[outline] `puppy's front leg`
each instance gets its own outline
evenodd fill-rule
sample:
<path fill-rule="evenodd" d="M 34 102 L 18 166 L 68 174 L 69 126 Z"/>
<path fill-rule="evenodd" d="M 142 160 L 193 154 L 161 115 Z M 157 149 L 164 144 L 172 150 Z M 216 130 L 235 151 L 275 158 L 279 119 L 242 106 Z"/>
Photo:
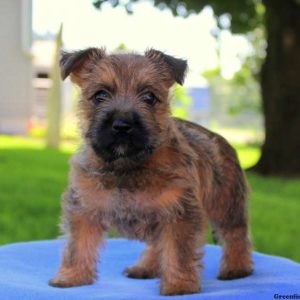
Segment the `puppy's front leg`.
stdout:
<path fill-rule="evenodd" d="M 199 266 L 200 268 L 199 259 L 200 255 L 196 253 L 199 245 L 201 231 L 195 229 L 195 225 L 183 220 L 180 221 L 175 221 L 166 225 L 163 230 L 160 242 L 161 250 L 161 287 L 160 291 L 162 295 L 176 295 L 198 293 L 200 290 Z"/>
<path fill-rule="evenodd" d="M 88 215 L 76 213 L 70 213 L 68 219 L 70 226 L 70 235 L 67 246 L 64 251 L 63 260 L 56 277 L 49 281 L 49 284 L 56 287 L 67 287 L 91 284 L 96 277 L 96 265 L 98 250 L 98 246 L 103 237 L 103 230 L 100 224 L 97 224 L 90 219 Z"/>

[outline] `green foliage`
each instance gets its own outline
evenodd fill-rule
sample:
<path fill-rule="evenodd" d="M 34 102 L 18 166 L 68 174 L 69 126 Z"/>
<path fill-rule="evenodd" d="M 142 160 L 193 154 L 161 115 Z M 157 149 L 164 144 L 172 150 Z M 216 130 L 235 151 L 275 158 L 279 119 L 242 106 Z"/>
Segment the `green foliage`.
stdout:
<path fill-rule="evenodd" d="M 193 13 L 198 13 L 206 6 L 211 6 L 221 29 L 230 27 L 231 31 L 235 33 L 247 33 L 246 37 L 252 46 L 252 51 L 248 57 L 241 57 L 242 67 L 240 71 L 236 73 L 232 80 L 227 80 L 223 79 L 219 68 L 206 73 L 205 76 L 209 81 L 211 87 L 214 106 L 220 108 L 222 113 L 228 113 L 232 115 L 236 115 L 243 111 L 253 111 L 260 112 L 260 90 L 258 82 L 258 76 L 262 60 L 264 59 L 266 46 L 264 32 L 262 24 L 265 12 L 265 8 L 261 0 L 241 0 L 237 1 L 203 0 L 185 0 L 181 1 L 173 0 L 154 0 L 154 5 L 161 9 L 168 8 L 176 15 L 187 16 Z M 133 12 L 133 4 L 139 0 L 94 0 L 93 3 L 96 8 L 100 9 L 105 2 L 110 3 L 113 7 L 120 6 L 125 7 L 128 12 Z M 186 115 L 184 108 L 175 106 L 174 110 L 175 115 L 184 116 Z M 218 37 L 220 31 L 215 33 Z"/>
<path fill-rule="evenodd" d="M 252 32 L 247 34 L 246 36 L 252 49 L 251 53 L 245 57 L 241 58 L 242 65 L 239 71 L 235 73 L 233 78 L 229 82 L 229 83 L 234 91 L 234 95 L 232 105 L 229 112 L 237 114 L 243 110 L 250 110 L 258 112 L 261 112 L 261 96 L 259 83 L 260 75 L 261 64 L 265 58 L 266 53 L 266 49 L 265 34 L 263 27 L 258 27 Z"/>
<path fill-rule="evenodd" d="M 208 80 L 209 81 L 215 78 L 220 77 L 221 77 L 221 71 L 220 67 L 218 67 L 213 69 L 207 70 L 204 72 L 203 72 L 202 76 Z"/>
<path fill-rule="evenodd" d="M 68 162 L 70 156 L 77 146 L 68 144 L 59 150 L 45 149 L 42 140 L 8 137 L 0 136 L 0 173 L 6 175 L 1 177 L 0 186 L 0 201 L 1 205 L 0 224 L 1 231 L 0 244 L 22 241 L 56 238 L 59 232 L 58 227 L 60 208 L 60 196 L 67 184 Z M 252 223 L 252 233 L 254 240 L 255 249 L 262 252 L 284 256 L 300 261 L 299 247 L 300 243 L 295 237 L 299 230 L 300 201 L 300 179 L 291 180 L 276 178 L 267 178 L 249 173 L 248 177 L 251 187 L 250 211 Z M 259 152 L 258 148 L 247 146 L 235 145 L 243 166 L 250 166 L 256 162 Z M 111 235 L 116 235 L 112 230 Z"/>
<path fill-rule="evenodd" d="M 259 81 L 261 65 L 266 55 L 266 50 L 265 33 L 263 27 L 261 26 L 250 32 L 245 35 L 251 49 L 248 55 L 239 58 L 242 64 L 240 70 L 235 73 L 232 79 L 224 79 L 222 76 L 222 71 L 220 66 L 212 70 L 208 70 L 202 74 L 208 81 L 210 85 L 213 103 L 216 107 L 221 108 L 222 113 L 228 113 L 232 115 L 236 115 L 242 112 L 249 111 L 260 113 L 261 111 L 261 97 Z"/>
<path fill-rule="evenodd" d="M 259 26 L 254 30 L 246 34 L 245 38 L 246 37 L 248 41 L 251 46 L 251 51 L 248 56 L 240 59 L 243 61 L 244 65 L 248 66 L 249 70 L 250 70 L 252 75 L 257 79 L 259 79 L 259 74 L 261 69 L 261 65 L 265 58 L 266 54 L 267 43 L 266 42 L 266 35 L 265 30 L 263 26 Z"/>
<path fill-rule="evenodd" d="M 204 72 L 203 75 L 208 81 L 210 86 L 213 105 L 219 111 L 215 114 L 224 114 L 228 113 L 234 116 L 242 112 L 255 112 L 259 114 L 261 113 L 261 97 L 259 81 L 260 66 L 265 56 L 264 30 L 261 27 L 246 35 L 246 36 L 251 46 L 251 52 L 246 57 L 240 57 L 242 64 L 240 70 L 235 73 L 232 79 L 224 79 L 222 76 L 221 68 L 219 67 L 215 69 Z"/>
<path fill-rule="evenodd" d="M 222 77 L 221 72 L 219 68 L 205 72 L 203 75 L 209 82 L 212 106 L 211 105 L 212 114 L 214 118 L 226 124 L 226 119 L 234 118 L 241 113 L 253 113 L 257 114 L 256 123 L 260 116 L 260 91 L 259 84 L 253 76 L 248 66 L 246 64 L 242 66 L 240 71 L 236 73 L 232 79 L 226 79 Z M 252 126 L 256 124 L 248 124 L 248 126 Z M 245 120 L 246 124 L 249 120 Z"/>
<path fill-rule="evenodd" d="M 214 0 L 153 0 L 154 5 L 161 9 L 169 8 L 174 15 L 180 15 L 185 17 L 193 13 L 198 13 L 206 6 L 210 6 L 212 7 L 220 27 L 222 28 L 224 23 L 222 21 L 223 17 L 228 17 L 230 19 L 232 31 L 236 33 L 242 33 L 250 31 L 257 27 L 262 21 L 262 15 L 264 11 L 261 0 L 242 0 L 234 1 L 228 0 L 226 1 Z M 94 0 L 93 3 L 96 8 L 101 8 L 102 4 L 108 2 L 114 7 L 121 5 L 126 9 L 128 13 L 133 13 L 133 4 L 140 0 Z"/>
<path fill-rule="evenodd" d="M 244 64 L 240 70 L 235 75 L 232 80 L 229 80 L 228 83 L 231 87 L 231 93 L 232 93 L 230 106 L 228 111 L 232 114 L 237 114 L 243 111 L 251 111 L 260 112 L 260 88 L 258 83 L 252 75 L 251 71 L 248 65 Z"/>
<path fill-rule="evenodd" d="M 127 51 L 128 49 L 125 43 L 120 43 L 116 49 L 116 50 Z"/>
<path fill-rule="evenodd" d="M 177 84 L 172 88 L 173 97 L 172 102 L 172 114 L 173 116 L 185 119 L 188 117 L 188 111 L 192 101 L 191 97 L 187 94 L 185 88 Z"/>

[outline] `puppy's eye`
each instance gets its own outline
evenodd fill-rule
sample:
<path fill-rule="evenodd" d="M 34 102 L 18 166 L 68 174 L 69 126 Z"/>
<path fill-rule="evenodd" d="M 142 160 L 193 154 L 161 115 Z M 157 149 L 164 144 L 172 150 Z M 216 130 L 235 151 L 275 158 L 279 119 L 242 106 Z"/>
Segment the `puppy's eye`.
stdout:
<path fill-rule="evenodd" d="M 95 104 L 99 104 L 97 103 L 102 102 L 110 98 L 110 97 L 109 93 L 104 90 L 102 90 L 98 91 L 93 97 L 93 100 Z"/>
<path fill-rule="evenodd" d="M 144 94 L 143 93 L 142 97 L 141 97 L 143 101 L 152 106 L 156 103 L 157 99 L 155 95 L 151 92 L 148 92 Z"/>

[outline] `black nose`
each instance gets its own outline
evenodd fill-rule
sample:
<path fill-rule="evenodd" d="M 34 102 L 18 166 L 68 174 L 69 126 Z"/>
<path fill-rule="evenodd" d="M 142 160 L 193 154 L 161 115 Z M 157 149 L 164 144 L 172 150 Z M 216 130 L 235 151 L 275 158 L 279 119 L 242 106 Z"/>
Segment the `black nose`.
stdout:
<path fill-rule="evenodd" d="M 132 129 L 132 125 L 130 121 L 129 120 L 117 119 L 113 121 L 112 127 L 112 131 L 116 133 L 129 133 Z"/>

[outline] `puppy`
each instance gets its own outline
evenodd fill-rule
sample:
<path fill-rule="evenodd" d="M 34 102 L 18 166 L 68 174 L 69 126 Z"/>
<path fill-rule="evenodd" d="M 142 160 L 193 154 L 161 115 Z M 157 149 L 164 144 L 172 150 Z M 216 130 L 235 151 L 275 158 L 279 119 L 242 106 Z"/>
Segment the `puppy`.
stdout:
<path fill-rule="evenodd" d="M 63 196 L 63 211 L 62 224 L 69 237 L 58 273 L 50 282 L 51 286 L 66 287 L 90 284 L 96 279 L 96 266 L 98 247 L 103 241 L 105 232 L 111 225 L 127 238 L 145 241 L 147 247 L 138 263 L 124 271 L 129 278 L 160 278 L 160 295 L 174 295 L 196 293 L 200 291 L 201 249 L 205 241 L 207 225 L 209 221 L 224 245 L 219 279 L 233 279 L 247 276 L 252 272 L 251 243 L 248 233 L 247 202 L 247 184 L 235 152 L 224 138 L 194 123 L 171 117 L 169 90 L 174 83 L 183 84 L 188 62 L 152 49 L 142 54 L 106 54 L 103 49 L 91 48 L 86 50 L 63 54 L 60 62 L 62 78 L 68 77 L 81 88 L 81 98 L 79 108 L 82 135 L 84 142 L 80 150 L 72 157 L 68 191 Z"/>

